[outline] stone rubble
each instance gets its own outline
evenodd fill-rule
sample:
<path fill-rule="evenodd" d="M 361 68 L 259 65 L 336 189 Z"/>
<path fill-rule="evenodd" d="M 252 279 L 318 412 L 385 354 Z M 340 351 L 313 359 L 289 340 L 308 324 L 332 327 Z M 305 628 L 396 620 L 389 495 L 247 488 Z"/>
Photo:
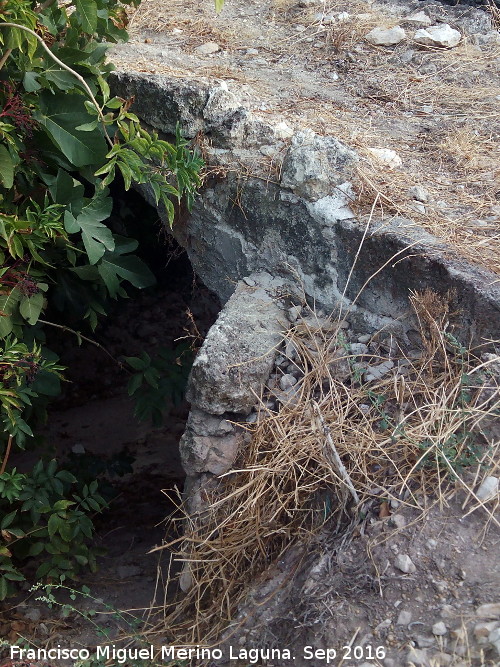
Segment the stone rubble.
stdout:
<path fill-rule="evenodd" d="M 447 24 L 440 24 L 417 30 L 413 37 L 414 41 L 418 44 L 434 47 L 452 48 L 458 45 L 462 38 L 461 33 Z"/>

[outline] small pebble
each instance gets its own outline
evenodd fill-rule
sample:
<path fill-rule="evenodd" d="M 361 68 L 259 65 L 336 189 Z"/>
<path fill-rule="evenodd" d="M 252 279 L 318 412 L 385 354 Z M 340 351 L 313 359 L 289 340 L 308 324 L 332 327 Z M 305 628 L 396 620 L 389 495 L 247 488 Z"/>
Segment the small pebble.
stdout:
<path fill-rule="evenodd" d="M 410 611 L 402 610 L 399 614 L 396 623 L 398 625 L 408 626 L 412 618 L 412 614 Z"/>
<path fill-rule="evenodd" d="M 280 380 L 280 386 L 283 391 L 285 391 L 297 384 L 297 380 L 292 374 L 288 373 L 284 375 L 283 375 Z"/>
<path fill-rule="evenodd" d="M 404 517 L 400 514 L 393 514 L 390 519 L 390 523 L 392 524 L 399 530 L 403 529 L 406 525 L 406 521 Z"/>
<path fill-rule="evenodd" d="M 213 42 L 208 42 L 199 46 L 194 49 L 198 54 L 205 55 L 210 55 L 220 51 L 220 47 L 217 43 Z"/>
<path fill-rule="evenodd" d="M 439 636 L 443 636 L 447 634 L 447 628 L 444 622 L 443 621 L 439 621 L 432 626 L 432 631 L 433 635 Z"/>
<path fill-rule="evenodd" d="M 412 573 L 416 571 L 416 567 L 410 557 L 406 554 L 399 554 L 396 558 L 394 562 L 395 567 L 404 573 Z"/>

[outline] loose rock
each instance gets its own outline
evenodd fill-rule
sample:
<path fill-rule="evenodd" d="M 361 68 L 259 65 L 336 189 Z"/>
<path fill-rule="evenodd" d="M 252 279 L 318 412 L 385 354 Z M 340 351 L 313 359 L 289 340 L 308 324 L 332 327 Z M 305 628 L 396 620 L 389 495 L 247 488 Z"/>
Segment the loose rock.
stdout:
<path fill-rule="evenodd" d="M 489 642 L 496 651 L 497 655 L 499 655 L 500 657 L 500 628 L 495 628 L 497 629 L 492 630 L 488 638 Z"/>
<path fill-rule="evenodd" d="M 195 48 L 195 52 L 201 55 L 209 55 L 220 51 L 220 47 L 217 43 L 213 42 L 207 42 Z"/>
<path fill-rule="evenodd" d="M 411 23 L 418 24 L 426 26 L 430 26 L 432 24 L 432 20 L 422 10 L 410 16 L 405 18 L 405 21 Z"/>
<path fill-rule="evenodd" d="M 435 661 L 435 664 L 440 666 L 441 667 L 446 667 L 447 665 L 451 665 L 453 662 L 453 656 L 447 653 L 439 652 L 433 655 L 433 661 Z"/>
<path fill-rule="evenodd" d="M 410 611 L 402 610 L 399 614 L 396 623 L 398 625 L 406 626 L 410 623 L 412 618 L 412 614 Z"/>
<path fill-rule="evenodd" d="M 429 199 L 429 194 L 426 189 L 421 186 L 417 185 L 409 189 L 409 195 L 415 200 L 420 202 L 427 203 Z"/>
<path fill-rule="evenodd" d="M 436 46 L 450 48 L 454 47 L 461 41 L 461 33 L 447 24 L 441 24 L 418 30 L 414 36 L 414 41 L 421 45 L 432 46 Z"/>
<path fill-rule="evenodd" d="M 395 514 L 391 516 L 390 521 L 396 528 L 400 530 L 404 528 L 406 525 L 406 521 L 404 517 L 400 514 Z"/>
<path fill-rule="evenodd" d="M 373 45 L 390 46 L 395 45 L 401 42 L 406 36 L 405 30 L 399 26 L 395 26 L 395 27 L 388 29 L 377 27 L 370 31 L 364 38 Z"/>
<path fill-rule="evenodd" d="M 477 498 L 481 501 L 484 502 L 491 500 L 497 496 L 499 491 L 499 477 L 489 476 L 484 479 L 476 493 Z"/>
<path fill-rule="evenodd" d="M 406 657 L 406 665 L 412 665 L 415 667 L 429 667 L 429 662 L 427 653 L 426 649 L 411 648 Z"/>
<path fill-rule="evenodd" d="M 417 645 L 420 649 L 424 649 L 432 647 L 435 643 L 435 639 L 432 637 L 427 636 L 423 635 L 416 635 L 415 637 L 415 641 Z"/>
<path fill-rule="evenodd" d="M 490 603 L 481 605 L 476 611 L 476 615 L 480 618 L 484 618 L 488 619 L 489 618 L 493 619 L 500 618 L 500 602 L 498 603 Z"/>
<path fill-rule="evenodd" d="M 335 187 L 345 182 L 353 174 L 355 165 L 358 159 L 355 153 L 333 137 L 322 137 L 309 130 L 296 133 L 292 139 L 292 143 L 283 163 L 281 185 L 290 189 L 297 195 L 313 201 L 329 195 L 334 191 Z"/>
<path fill-rule="evenodd" d="M 474 636 L 478 642 L 482 644 L 487 643 L 490 633 L 498 627 L 498 623 L 495 621 L 488 622 L 482 622 L 475 625 L 473 631 Z"/>
<path fill-rule="evenodd" d="M 364 377 L 367 382 L 377 380 L 381 378 L 389 372 L 394 366 L 394 362 L 388 360 L 378 365 L 368 367 Z"/>
<path fill-rule="evenodd" d="M 277 123 L 274 127 L 274 135 L 276 139 L 288 139 L 292 137 L 294 133 L 293 129 L 286 123 L 286 122 L 282 121 Z"/>
<path fill-rule="evenodd" d="M 402 166 L 402 161 L 399 155 L 394 151 L 390 149 L 368 148 L 368 152 L 382 164 L 392 169 Z"/>
<path fill-rule="evenodd" d="M 432 626 L 432 631 L 433 635 L 439 636 L 443 636 L 447 634 L 447 628 L 444 622 L 443 621 L 439 621 Z"/>
<path fill-rule="evenodd" d="M 280 380 L 280 386 L 283 391 L 286 391 L 296 384 L 297 384 L 297 380 L 292 374 L 286 373 L 288 374 L 283 375 Z"/>
<path fill-rule="evenodd" d="M 404 573 L 413 573 L 416 571 L 416 567 L 410 557 L 406 554 L 399 554 L 396 558 L 394 562 L 394 566 L 398 569 Z"/>
<path fill-rule="evenodd" d="M 351 370 L 345 351 L 340 348 L 333 352 L 333 358 L 328 364 L 328 368 L 330 373 L 332 377 L 338 380 L 342 381 L 348 378 L 351 374 Z"/>
<path fill-rule="evenodd" d="M 420 213 L 425 214 L 426 210 L 425 206 L 422 203 L 418 202 L 411 202 L 409 206 L 415 211 L 419 212 Z"/>
<path fill-rule="evenodd" d="M 287 310 L 287 318 L 291 323 L 295 323 L 299 317 L 301 313 L 301 306 L 293 306 Z"/>
<path fill-rule="evenodd" d="M 359 342 L 361 343 L 351 343 L 350 346 L 350 350 L 353 355 L 357 356 L 361 356 L 367 354 L 369 350 L 366 344 Z"/>

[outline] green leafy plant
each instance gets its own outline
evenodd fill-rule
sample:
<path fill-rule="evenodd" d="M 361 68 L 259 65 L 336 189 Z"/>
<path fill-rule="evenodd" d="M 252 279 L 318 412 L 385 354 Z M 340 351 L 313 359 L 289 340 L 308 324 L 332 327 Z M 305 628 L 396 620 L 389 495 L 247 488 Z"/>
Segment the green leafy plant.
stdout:
<path fill-rule="evenodd" d="M 173 145 L 142 128 L 131 108 L 131 101 L 111 96 L 107 78 L 113 67 L 105 61 L 108 44 L 126 39 L 126 4 L 136 5 L 138 0 L 72 0 L 62 4 L 54 0 L 2 0 L 0 7 L 0 161 L 0 401 L 2 425 L 0 432 L 0 509 L 2 518 L 0 546 L 0 598 L 4 598 L 25 575 L 20 569 L 26 560 L 37 559 L 37 576 L 57 580 L 76 575 L 79 567 L 95 567 L 95 558 L 88 546 L 93 534 L 92 514 L 106 507 L 95 481 L 78 482 L 71 472 L 58 469 L 57 461 L 38 462 L 30 474 L 8 469 L 13 448 L 33 444 L 37 426 L 45 418 L 47 401 L 59 394 L 63 370 L 56 356 L 44 346 L 44 328 L 50 325 L 67 329 L 64 323 L 51 322 L 46 316 L 58 312 L 72 315 L 94 329 L 105 312 L 107 300 L 126 296 L 126 285 L 141 289 L 154 284 L 154 275 L 136 254 L 137 240 L 114 233 L 109 223 L 113 203 L 108 187 L 119 173 L 127 190 L 134 183 L 148 185 L 156 203 L 165 209 L 171 226 L 174 220 L 175 203 L 184 198 L 190 206 L 199 183 L 200 157 L 190 151 L 178 128 Z"/>
<path fill-rule="evenodd" d="M 136 372 L 131 375 L 128 384 L 128 394 L 136 397 L 135 415 L 141 421 L 151 420 L 155 426 L 161 425 L 164 412 L 167 405 L 178 405 L 183 399 L 189 373 L 194 355 L 189 343 L 181 343 L 173 350 L 162 348 L 153 360 L 146 352 L 142 352 L 140 357 L 124 357 L 124 361 Z"/>
<path fill-rule="evenodd" d="M 30 474 L 19 474 L 16 469 L 0 474 L 0 512 L 2 516 L 0 527 L 3 543 L 0 549 L 0 601 L 14 590 L 14 583 L 26 579 L 17 565 L 28 557 L 40 559 L 44 556 L 34 575 L 38 578 L 46 577 L 54 581 L 63 581 L 67 578 L 74 578 L 82 566 L 96 569 L 95 554 L 89 546 L 94 528 L 89 514 L 99 512 L 107 505 L 99 494 L 96 480 L 89 485 L 81 485 L 70 472 L 58 469 L 56 460 L 52 460 L 47 464 L 39 461 Z"/>

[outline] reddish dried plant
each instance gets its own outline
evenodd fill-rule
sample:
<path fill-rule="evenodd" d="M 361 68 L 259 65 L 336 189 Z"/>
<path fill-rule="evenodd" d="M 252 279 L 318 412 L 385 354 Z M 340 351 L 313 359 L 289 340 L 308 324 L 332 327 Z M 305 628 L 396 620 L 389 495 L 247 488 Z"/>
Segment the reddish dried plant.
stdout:
<path fill-rule="evenodd" d="M 4 99 L 3 106 L 0 112 L 0 118 L 9 119 L 12 124 L 24 134 L 29 137 L 33 135 L 33 130 L 37 122 L 33 119 L 28 110 L 21 95 L 12 82 L 5 81 L 0 83 L 0 97 Z"/>

